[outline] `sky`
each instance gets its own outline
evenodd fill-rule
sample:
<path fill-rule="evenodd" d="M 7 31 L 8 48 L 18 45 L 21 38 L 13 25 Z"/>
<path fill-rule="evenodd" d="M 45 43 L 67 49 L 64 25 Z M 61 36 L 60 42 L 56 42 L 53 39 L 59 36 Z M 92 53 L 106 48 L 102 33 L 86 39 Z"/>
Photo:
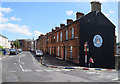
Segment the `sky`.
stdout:
<path fill-rule="evenodd" d="M 29 2 L 26 1 L 28 0 L 23 0 L 27 2 L 15 2 L 15 0 L 9 0 L 9 3 L 8 0 L 4 0 L 4 2 L 2 2 L 2 6 L 0 8 L 0 34 L 4 35 L 5 36 L 10 40 L 21 39 L 31 39 L 35 38 L 35 39 L 41 34 L 45 34 L 49 32 L 54 28 L 57 26 L 59 27 L 61 23 L 65 23 L 66 25 L 66 21 L 67 19 L 71 19 L 75 20 L 76 18 L 75 14 L 77 13 L 75 12 L 82 12 L 85 14 L 89 13 L 91 10 L 91 5 L 89 0 L 86 2 L 81 2 L 80 0 L 77 2 L 74 0 L 72 0 L 76 2 L 54 2 L 54 0 L 53 0 L 50 2 L 48 2 L 45 0 L 46 2 L 31 2 L 34 0 L 29 0 Z M 110 20 L 110 21 L 114 23 L 116 27 L 116 34 L 118 37 L 118 4 L 117 0 L 114 0 L 117 2 L 107 2 L 107 0 L 102 0 L 102 11 Z"/>

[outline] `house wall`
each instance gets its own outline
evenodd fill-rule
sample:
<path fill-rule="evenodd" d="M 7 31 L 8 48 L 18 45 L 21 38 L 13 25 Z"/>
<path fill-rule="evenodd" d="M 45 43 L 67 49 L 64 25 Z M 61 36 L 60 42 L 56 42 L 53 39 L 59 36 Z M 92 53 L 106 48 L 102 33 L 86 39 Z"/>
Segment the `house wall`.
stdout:
<path fill-rule="evenodd" d="M 79 63 L 79 38 L 78 40 L 79 36 L 79 31 L 80 27 L 79 26 L 79 22 L 75 22 L 75 23 L 69 25 L 65 27 L 60 29 L 60 30 L 56 32 L 57 31 L 52 32 L 49 36 L 48 34 L 48 39 L 47 52 L 50 54 L 48 55 L 53 55 L 62 59 L 66 61 L 70 61 L 75 63 Z M 71 32 L 73 27 L 74 29 L 74 37 L 72 40 L 71 36 Z M 72 57 L 70 57 L 70 46 L 72 46 Z M 66 40 L 66 29 L 68 32 L 68 40 Z M 62 41 L 60 40 L 61 36 L 61 31 L 62 33 Z M 58 43 L 57 40 L 57 34 L 59 38 L 58 39 Z M 55 43 L 54 40 L 54 35 L 55 37 Z M 65 48 L 67 49 L 65 53 Z M 59 48 L 59 53 L 58 51 Z M 66 53 L 66 58 L 65 56 Z"/>

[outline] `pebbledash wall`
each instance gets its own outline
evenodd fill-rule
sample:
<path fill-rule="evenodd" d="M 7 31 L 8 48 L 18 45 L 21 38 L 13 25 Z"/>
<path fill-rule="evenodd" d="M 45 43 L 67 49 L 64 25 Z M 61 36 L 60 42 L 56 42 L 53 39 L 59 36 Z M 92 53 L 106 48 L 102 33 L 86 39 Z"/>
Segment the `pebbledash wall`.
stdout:
<path fill-rule="evenodd" d="M 74 21 L 71 19 L 67 19 L 67 25 L 63 24 L 60 24 L 60 27 L 55 27 L 55 31 L 54 29 L 51 30 L 53 31 L 45 34 L 47 35 L 41 35 L 36 41 L 36 45 L 37 49 L 44 51 L 44 53 L 48 53 L 49 55 L 53 55 L 63 60 L 72 62 L 78 64 L 82 66 L 85 66 L 85 58 L 84 45 L 87 41 L 89 48 L 87 59 L 87 66 L 89 62 L 89 58 L 92 57 L 94 61 L 94 67 L 111 68 L 115 68 L 115 53 L 114 51 L 116 43 L 115 32 L 115 27 L 113 23 L 111 23 L 109 19 L 105 17 L 101 11 L 101 3 L 96 1 L 92 1 L 94 2 L 91 2 L 91 12 L 85 15 L 83 13 L 79 12 L 76 13 L 76 20 Z"/>

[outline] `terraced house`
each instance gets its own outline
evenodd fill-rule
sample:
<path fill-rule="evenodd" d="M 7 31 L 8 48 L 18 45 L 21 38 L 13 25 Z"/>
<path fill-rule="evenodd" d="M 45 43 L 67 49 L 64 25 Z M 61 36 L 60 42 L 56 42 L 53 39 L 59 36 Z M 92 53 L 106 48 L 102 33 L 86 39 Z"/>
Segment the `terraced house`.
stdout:
<path fill-rule="evenodd" d="M 78 64 L 82 66 L 85 66 L 85 61 L 87 61 L 87 65 L 88 65 L 89 58 L 92 57 L 95 63 L 94 62 L 94 67 L 111 68 L 113 68 L 115 65 L 115 60 L 114 56 L 115 54 L 114 52 L 116 40 L 115 35 L 115 26 L 101 11 L 101 3 L 97 1 L 93 1 L 92 3 L 91 1 L 91 12 L 85 15 L 83 13 L 79 12 L 76 13 L 76 20 L 74 21 L 71 19 L 67 19 L 67 25 L 63 24 L 60 24 L 60 27 L 55 27 L 55 29 L 52 29 L 52 31 L 48 33 L 45 34 L 47 35 L 41 35 L 37 40 L 37 49 L 38 49 L 42 50 L 50 55 L 53 55 L 60 59 Z M 84 45 L 87 41 L 89 50 L 87 53 L 87 60 L 85 58 L 85 51 Z"/>

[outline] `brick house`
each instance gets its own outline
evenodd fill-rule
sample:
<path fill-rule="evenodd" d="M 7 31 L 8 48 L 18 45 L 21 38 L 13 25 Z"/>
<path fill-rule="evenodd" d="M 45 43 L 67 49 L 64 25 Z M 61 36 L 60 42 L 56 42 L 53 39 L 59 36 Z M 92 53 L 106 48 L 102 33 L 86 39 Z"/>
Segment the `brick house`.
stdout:
<path fill-rule="evenodd" d="M 79 12 L 76 13 L 76 20 L 74 21 L 71 19 L 67 19 L 67 25 L 63 24 L 60 24 L 60 27 L 54 27 L 56 28 L 51 30 L 53 31 L 45 34 L 47 35 L 41 35 L 37 40 L 37 47 L 45 52 L 46 52 L 50 55 L 53 55 L 60 59 L 78 64 L 82 66 L 85 66 L 85 60 L 84 43 L 87 42 L 88 42 L 89 48 L 89 50 L 87 58 L 87 65 L 90 57 L 91 57 L 94 59 L 95 63 L 94 62 L 94 67 L 110 68 L 114 68 L 114 64 L 115 62 L 114 58 L 115 52 L 114 53 L 115 45 L 115 27 L 113 23 L 107 18 L 105 17 L 101 11 L 101 3 L 96 1 L 92 1 L 94 2 L 91 2 L 91 12 L 85 15 L 83 13 Z M 109 57 L 109 61 L 108 59 Z"/>
<path fill-rule="evenodd" d="M 29 39 L 20 39 L 18 40 L 20 44 L 20 49 L 24 50 L 22 51 L 27 51 L 31 49 L 33 49 L 33 40 Z"/>

